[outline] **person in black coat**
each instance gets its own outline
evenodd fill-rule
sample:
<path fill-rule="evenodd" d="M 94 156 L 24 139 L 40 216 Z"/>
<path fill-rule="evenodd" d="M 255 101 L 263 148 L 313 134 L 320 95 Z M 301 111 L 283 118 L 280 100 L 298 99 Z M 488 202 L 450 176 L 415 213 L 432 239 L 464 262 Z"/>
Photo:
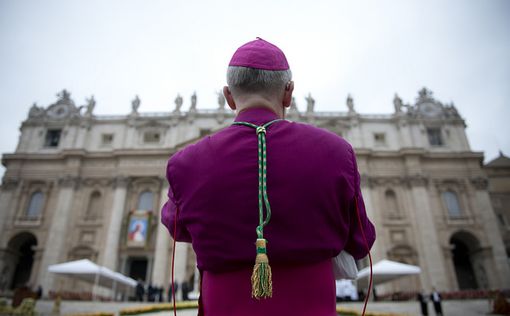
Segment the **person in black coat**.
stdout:
<path fill-rule="evenodd" d="M 155 291 L 155 289 L 152 284 L 153 283 L 149 283 L 147 290 L 147 301 L 150 302 L 154 302 L 155 294 L 154 289 Z"/>
<path fill-rule="evenodd" d="M 424 316 L 428 316 L 428 309 L 427 300 L 427 296 L 420 292 L 419 294 L 418 292 L 417 298 L 420 303 L 421 313 Z"/>
<path fill-rule="evenodd" d="M 183 301 L 185 301 L 189 300 L 188 295 L 190 288 L 188 282 L 183 282 L 181 286 L 182 298 Z"/>
<path fill-rule="evenodd" d="M 138 280 L 135 290 L 136 298 L 136 300 L 141 302 L 144 301 L 144 297 L 145 291 L 144 287 L 141 281 L 142 280 Z"/>
<path fill-rule="evenodd" d="M 172 284 L 170 283 L 168 291 L 168 302 L 172 302 L 173 299 Z M 175 293 L 179 292 L 178 291 L 179 285 L 177 281 L 175 281 L 174 284 Z M 177 293 L 176 296 L 177 298 Z"/>
<path fill-rule="evenodd" d="M 430 300 L 431 299 L 433 303 L 436 316 L 441 316 L 443 315 L 442 308 L 442 303 L 441 305 L 442 298 L 438 291 L 433 286 L 433 290 L 430 296 Z"/>

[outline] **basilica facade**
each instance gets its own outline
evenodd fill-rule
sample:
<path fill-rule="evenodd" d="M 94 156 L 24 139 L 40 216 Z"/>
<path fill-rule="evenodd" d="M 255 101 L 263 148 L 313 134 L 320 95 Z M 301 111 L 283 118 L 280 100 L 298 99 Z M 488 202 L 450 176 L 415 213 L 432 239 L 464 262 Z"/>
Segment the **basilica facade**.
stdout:
<path fill-rule="evenodd" d="M 224 98 L 219 95 L 217 109 L 198 110 L 196 93 L 191 97 L 189 110 L 182 111 L 183 99 L 179 95 L 175 100 L 175 108 L 172 112 L 146 113 L 139 111 L 141 101 L 137 96 L 131 103 L 131 114 L 115 116 L 94 115 L 95 100 L 91 97 L 84 106 L 76 106 L 69 92 L 63 90 L 55 103 L 45 107 L 34 105 L 21 125 L 19 141 L 15 152 L 3 154 L 2 162 L 6 169 L 0 193 L 0 292 L 7 292 L 22 284 L 33 286 L 41 285 L 46 293 L 50 290 L 81 290 L 73 281 L 48 273 L 48 265 L 84 258 L 143 281 L 168 288 L 171 276 L 171 257 L 173 244 L 168 232 L 160 222 L 160 210 L 167 197 L 168 184 L 164 178 L 167 159 L 181 148 L 229 125 L 235 114 L 225 108 Z M 287 114 L 287 119 L 314 125 L 331 131 L 347 139 L 356 150 L 366 208 L 377 229 L 377 239 L 372 251 L 374 262 L 387 259 L 421 266 L 422 274 L 386 286 L 386 291 L 430 290 L 433 286 L 442 291 L 465 289 L 490 289 L 510 287 L 510 267 L 502 236 L 489 194 L 487 175 L 482 165 L 484 153 L 471 151 L 465 131 L 467 125 L 453 104 L 444 104 L 434 98 L 431 92 L 423 88 L 411 104 L 405 104 L 397 95 L 393 101 L 395 111 L 391 114 L 361 114 L 356 111 L 353 99 L 348 96 L 344 112 L 315 112 L 315 102 L 310 94 L 306 99 L 306 110 L 300 112 L 294 101 Z M 195 256 L 190 244 L 176 243 L 175 279 L 180 283 L 192 280 L 195 273 Z"/>

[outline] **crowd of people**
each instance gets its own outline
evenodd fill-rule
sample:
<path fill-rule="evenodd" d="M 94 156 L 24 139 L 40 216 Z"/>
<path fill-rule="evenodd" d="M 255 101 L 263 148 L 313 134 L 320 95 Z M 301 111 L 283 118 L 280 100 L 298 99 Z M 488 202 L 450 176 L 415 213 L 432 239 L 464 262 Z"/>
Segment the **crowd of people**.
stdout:
<path fill-rule="evenodd" d="M 181 284 L 174 282 L 174 288 L 170 283 L 168 289 L 165 294 L 165 289 L 161 286 L 154 285 L 150 283 L 145 286 L 141 280 L 138 280 L 135 291 L 136 301 L 145 302 L 172 302 L 173 298 L 173 290 L 175 290 L 176 294 L 175 296 L 177 301 L 179 298 L 177 294 L 180 288 L 181 295 L 180 299 L 184 301 L 189 300 L 188 295 L 190 291 L 190 287 L 186 281 Z"/>

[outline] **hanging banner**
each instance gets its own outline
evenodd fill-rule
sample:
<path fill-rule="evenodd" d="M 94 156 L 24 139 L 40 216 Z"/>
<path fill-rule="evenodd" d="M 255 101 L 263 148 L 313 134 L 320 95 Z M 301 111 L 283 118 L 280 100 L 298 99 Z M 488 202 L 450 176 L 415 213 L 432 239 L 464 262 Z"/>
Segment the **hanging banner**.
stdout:
<path fill-rule="evenodd" d="M 149 222 L 150 212 L 138 210 L 131 213 L 129 219 L 128 223 L 127 236 L 127 241 L 126 243 L 128 247 L 145 247 L 147 243 L 148 237 Z"/>

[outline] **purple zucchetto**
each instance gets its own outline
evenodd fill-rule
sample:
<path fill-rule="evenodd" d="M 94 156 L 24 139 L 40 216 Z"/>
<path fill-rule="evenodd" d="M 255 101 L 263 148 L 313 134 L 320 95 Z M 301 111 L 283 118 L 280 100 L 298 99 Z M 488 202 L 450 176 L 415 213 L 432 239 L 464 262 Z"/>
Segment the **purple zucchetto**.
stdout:
<path fill-rule="evenodd" d="M 287 61 L 284 52 L 276 46 L 258 37 L 257 39 L 247 43 L 238 48 L 230 60 L 229 66 L 238 66 L 250 68 L 274 71 L 288 70 L 290 68 Z"/>

